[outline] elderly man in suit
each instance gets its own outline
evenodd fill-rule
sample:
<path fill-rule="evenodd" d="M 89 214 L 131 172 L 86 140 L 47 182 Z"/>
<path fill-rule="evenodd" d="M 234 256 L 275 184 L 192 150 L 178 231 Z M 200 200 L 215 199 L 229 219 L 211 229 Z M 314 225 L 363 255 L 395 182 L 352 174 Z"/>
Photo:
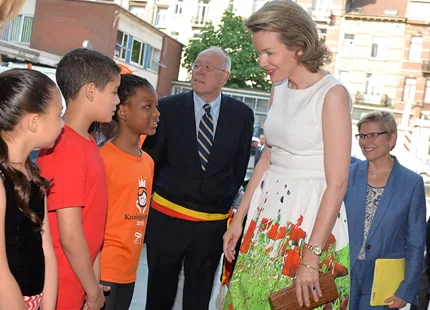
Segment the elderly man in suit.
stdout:
<path fill-rule="evenodd" d="M 221 49 L 211 48 L 201 52 L 194 61 L 192 73 L 192 91 L 159 99 L 159 110 L 161 114 L 156 135 L 146 139 L 142 149 L 150 154 L 155 163 L 154 193 L 146 233 L 147 253 L 149 272 L 146 310 L 170 310 L 174 303 L 178 282 L 178 276 L 183 264 L 185 275 L 183 302 L 183 309 L 208 309 L 215 273 L 221 257 L 223 243 L 222 238 L 226 228 L 228 214 L 236 194 L 244 179 L 249 159 L 254 120 L 253 111 L 242 102 L 222 94 L 221 89 L 228 79 L 230 70 L 230 59 Z"/>

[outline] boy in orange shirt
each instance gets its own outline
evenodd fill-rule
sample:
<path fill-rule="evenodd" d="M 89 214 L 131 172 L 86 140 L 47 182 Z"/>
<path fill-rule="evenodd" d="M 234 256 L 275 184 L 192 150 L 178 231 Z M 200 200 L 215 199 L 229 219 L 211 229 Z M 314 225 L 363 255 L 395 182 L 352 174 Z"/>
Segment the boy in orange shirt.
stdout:
<path fill-rule="evenodd" d="M 49 221 L 58 264 L 59 284 L 57 310 L 81 310 L 86 298 L 86 309 L 98 310 L 103 307 L 105 299 L 102 287 L 99 283 L 100 277 L 100 265 L 99 254 L 103 241 L 107 207 L 107 187 L 104 165 L 95 141 L 87 132 L 92 122 L 110 122 L 119 100 L 117 92 L 120 82 L 120 69 L 112 59 L 96 51 L 84 49 L 76 49 L 65 55 L 58 64 L 56 75 L 58 85 L 66 101 L 67 107 L 64 117 L 65 126 L 63 132 L 52 149 L 41 151 L 37 162 L 44 177 L 53 181 L 48 197 Z"/>
<path fill-rule="evenodd" d="M 154 135 L 156 130 L 160 115 L 157 109 L 157 96 L 154 89 L 147 80 L 132 74 L 123 74 L 121 78 L 121 85 L 118 91 L 120 102 L 117 108 L 114 118 L 119 123 L 117 135 L 105 144 L 100 150 L 106 169 L 108 189 L 108 213 L 103 247 L 101 253 L 101 279 L 103 284 L 111 288 L 106 297 L 106 304 L 104 310 L 120 310 L 129 309 L 133 294 L 137 270 L 142 249 L 151 195 L 154 170 L 154 163 L 150 156 L 141 150 L 140 145 L 141 135 Z"/>

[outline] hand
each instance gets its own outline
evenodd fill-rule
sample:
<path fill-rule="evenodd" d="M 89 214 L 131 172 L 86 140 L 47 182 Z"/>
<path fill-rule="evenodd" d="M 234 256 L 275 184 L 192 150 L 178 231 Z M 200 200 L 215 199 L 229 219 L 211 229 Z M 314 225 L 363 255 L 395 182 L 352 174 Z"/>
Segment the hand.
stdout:
<path fill-rule="evenodd" d="M 104 305 L 105 301 L 104 292 L 108 292 L 110 289 L 110 287 L 99 284 L 99 289 L 97 293 L 97 295 L 91 296 L 87 296 L 86 302 L 83 308 L 83 310 L 100 310 Z"/>
<path fill-rule="evenodd" d="M 319 272 L 310 268 L 301 265 L 298 270 L 295 282 L 296 286 L 296 295 L 298 303 L 301 307 L 305 304 L 308 308 L 310 305 L 309 290 L 311 290 L 314 300 L 318 301 L 322 294 L 319 283 Z"/>
<path fill-rule="evenodd" d="M 398 297 L 394 296 L 391 297 L 383 301 L 386 303 L 391 303 L 391 304 L 387 306 L 390 308 L 399 309 L 405 307 L 407 303 L 406 301 Z"/>
<path fill-rule="evenodd" d="M 225 257 L 227 261 L 232 262 L 235 258 L 236 254 L 236 250 L 235 249 L 242 232 L 242 224 L 240 220 L 236 220 L 236 222 L 233 218 L 231 225 L 226 232 L 223 237 L 223 250 Z"/>

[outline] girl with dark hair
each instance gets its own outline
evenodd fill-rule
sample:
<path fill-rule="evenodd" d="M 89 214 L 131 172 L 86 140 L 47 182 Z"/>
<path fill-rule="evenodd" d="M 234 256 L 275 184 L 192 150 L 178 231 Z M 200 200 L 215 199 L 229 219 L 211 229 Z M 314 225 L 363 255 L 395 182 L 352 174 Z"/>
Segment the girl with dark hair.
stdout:
<path fill-rule="evenodd" d="M 137 270 L 142 249 L 151 196 L 154 170 L 154 163 L 150 156 L 140 149 L 140 136 L 145 135 L 155 135 L 160 113 L 157 109 L 157 95 L 151 84 L 145 79 L 132 74 L 123 74 L 121 78 L 121 82 L 118 92 L 120 102 L 113 118 L 118 124 L 118 131 L 111 141 L 106 142 L 100 150 L 106 169 L 108 192 L 108 211 L 103 248 L 101 252 L 101 279 L 103 284 L 111 288 L 106 298 L 105 310 L 116 310 L 129 309 L 133 294 Z"/>
<path fill-rule="evenodd" d="M 40 176 L 39 171 L 29 158 L 30 152 L 37 148 L 45 148 L 53 146 L 63 127 L 61 95 L 53 81 L 42 73 L 26 69 L 13 69 L 0 74 L 0 214 L 0 309 L 36 309 L 40 306 L 44 309 L 55 309 L 57 290 L 57 265 L 49 228 L 45 197 L 49 187 L 49 182 Z"/>

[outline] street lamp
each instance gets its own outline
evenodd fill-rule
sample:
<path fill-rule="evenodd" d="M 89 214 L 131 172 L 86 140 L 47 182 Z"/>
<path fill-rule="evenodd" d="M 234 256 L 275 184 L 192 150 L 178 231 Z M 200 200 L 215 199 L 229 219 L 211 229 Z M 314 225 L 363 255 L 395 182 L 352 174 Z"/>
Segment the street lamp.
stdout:
<path fill-rule="evenodd" d="M 86 49 L 94 50 L 94 48 L 89 40 L 84 40 L 82 44 L 82 47 Z"/>

